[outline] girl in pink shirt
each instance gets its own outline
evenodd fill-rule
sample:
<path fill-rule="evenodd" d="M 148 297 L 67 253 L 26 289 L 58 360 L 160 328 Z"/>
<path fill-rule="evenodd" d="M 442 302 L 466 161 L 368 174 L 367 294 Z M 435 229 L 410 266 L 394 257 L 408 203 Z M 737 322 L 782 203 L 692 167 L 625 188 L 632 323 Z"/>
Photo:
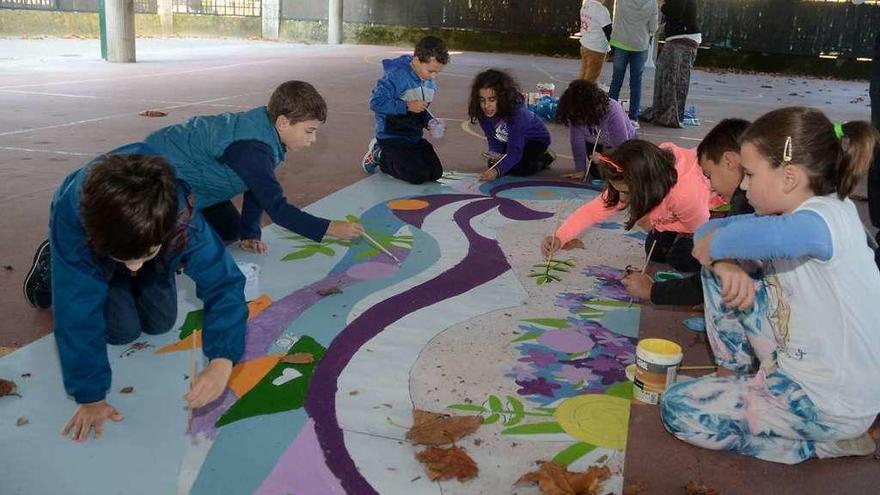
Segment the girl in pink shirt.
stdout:
<path fill-rule="evenodd" d="M 600 195 L 577 210 L 563 223 L 553 236 L 546 237 L 542 244 L 542 252 L 548 256 L 595 224 L 604 221 L 619 211 L 627 210 L 626 230 L 638 225 L 649 233 L 645 247 L 647 253 L 654 244 L 652 261 L 667 262 L 679 271 L 698 271 L 700 264 L 690 255 L 693 247 L 692 233 L 709 219 L 710 185 L 699 166 L 695 150 L 682 148 L 670 143 L 664 143 L 658 146 L 643 140 L 633 139 L 623 143 L 609 155 L 604 155 L 595 163 L 608 185 Z"/>

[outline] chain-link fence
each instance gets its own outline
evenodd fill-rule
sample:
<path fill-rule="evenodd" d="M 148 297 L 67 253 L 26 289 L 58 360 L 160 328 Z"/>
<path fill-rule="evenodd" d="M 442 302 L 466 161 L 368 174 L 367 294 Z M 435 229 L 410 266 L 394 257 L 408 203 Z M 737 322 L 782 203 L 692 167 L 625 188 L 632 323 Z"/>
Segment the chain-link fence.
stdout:
<path fill-rule="evenodd" d="M 56 0 L 0 0 L 0 8 L 17 9 L 46 10 L 54 10 L 57 8 L 56 4 Z"/>
<path fill-rule="evenodd" d="M 261 0 L 173 0 L 173 11 L 177 13 L 212 15 L 257 16 L 261 15 Z"/>

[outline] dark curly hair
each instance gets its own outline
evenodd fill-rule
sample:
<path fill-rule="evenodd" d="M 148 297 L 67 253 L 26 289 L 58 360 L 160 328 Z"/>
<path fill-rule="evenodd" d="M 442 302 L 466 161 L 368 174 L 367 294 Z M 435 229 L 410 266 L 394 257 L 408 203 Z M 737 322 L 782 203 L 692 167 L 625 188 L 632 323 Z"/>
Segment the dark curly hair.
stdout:
<path fill-rule="evenodd" d="M 609 103 L 609 96 L 593 82 L 579 79 L 571 82 L 560 98 L 558 105 L 556 118 L 559 123 L 568 126 L 592 126 L 599 125 L 600 121 L 608 111 Z"/>
<path fill-rule="evenodd" d="M 475 123 L 481 118 L 485 117 L 481 108 L 479 100 L 479 90 L 487 88 L 494 89 L 497 99 L 497 116 L 505 120 L 509 119 L 524 101 L 523 95 L 515 81 L 510 75 L 503 71 L 495 69 L 490 69 L 480 73 L 476 76 L 472 85 L 468 111 L 471 123 Z"/>
<path fill-rule="evenodd" d="M 433 36 L 425 36 L 418 41 L 414 50 L 414 55 L 421 63 L 429 63 L 432 57 L 439 63 L 445 65 L 449 63 L 449 54 L 445 42 L 440 38 Z"/>

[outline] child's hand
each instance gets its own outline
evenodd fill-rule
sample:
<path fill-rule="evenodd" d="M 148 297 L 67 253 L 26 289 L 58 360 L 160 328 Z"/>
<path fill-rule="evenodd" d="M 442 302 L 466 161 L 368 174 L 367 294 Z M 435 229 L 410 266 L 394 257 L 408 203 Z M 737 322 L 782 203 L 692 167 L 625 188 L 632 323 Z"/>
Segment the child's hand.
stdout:
<path fill-rule="evenodd" d="M 412 100 L 407 102 L 407 111 L 415 113 L 420 113 L 424 112 L 427 108 L 427 103 L 421 100 Z"/>
<path fill-rule="evenodd" d="M 332 221 L 331 222 L 325 234 L 340 239 L 349 240 L 359 238 L 364 232 L 364 227 L 359 223 L 354 222 Z"/>
<path fill-rule="evenodd" d="M 541 247 L 542 254 L 546 257 L 550 257 L 557 251 L 561 248 L 562 244 L 560 239 L 555 236 L 547 236 L 543 241 Z"/>
<path fill-rule="evenodd" d="M 651 292 L 654 282 L 651 276 L 640 272 L 628 272 L 621 281 L 628 293 L 634 297 L 644 301 L 650 301 Z"/>
<path fill-rule="evenodd" d="M 240 241 L 240 247 L 243 251 L 248 252 L 260 254 L 264 254 L 268 252 L 268 247 L 265 243 L 260 240 L 256 239 L 247 239 Z"/>
<path fill-rule="evenodd" d="M 692 254 L 696 260 L 700 262 L 703 266 L 710 267 L 712 262 L 710 251 L 711 245 L 711 241 L 714 235 L 714 230 L 707 232 L 699 241 L 694 243 L 694 247 L 692 251 Z"/>
<path fill-rule="evenodd" d="M 121 421 L 125 418 L 113 407 L 104 400 L 96 402 L 83 404 L 78 406 L 74 414 L 66 424 L 62 430 L 62 435 L 67 436 L 76 441 L 81 443 L 86 441 L 90 432 L 94 427 L 94 436 L 95 440 L 99 439 L 103 432 L 103 422 L 108 419 L 117 422 Z"/>
<path fill-rule="evenodd" d="M 497 168 L 490 168 L 485 171 L 480 175 L 479 180 L 482 181 L 491 181 L 497 179 L 499 175 Z"/>
<path fill-rule="evenodd" d="M 755 282 L 741 267 L 734 262 L 730 261 L 719 261 L 712 265 L 712 270 L 716 273 L 721 281 L 721 293 L 722 299 L 726 306 L 743 310 L 750 308 L 753 304 L 756 291 Z"/>
<path fill-rule="evenodd" d="M 232 363 L 229 359 L 221 358 L 216 358 L 211 360 L 207 367 L 195 378 L 191 390 L 184 397 L 191 409 L 201 407 L 215 400 L 225 390 L 232 371 Z"/>

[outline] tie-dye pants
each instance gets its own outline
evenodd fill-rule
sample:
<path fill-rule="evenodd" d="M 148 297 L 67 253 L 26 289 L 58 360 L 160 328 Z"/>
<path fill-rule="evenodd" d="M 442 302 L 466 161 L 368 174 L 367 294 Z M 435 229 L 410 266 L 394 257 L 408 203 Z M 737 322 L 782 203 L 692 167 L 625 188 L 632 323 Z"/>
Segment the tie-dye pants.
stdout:
<path fill-rule="evenodd" d="M 667 430 L 679 439 L 697 446 L 714 450 L 725 450 L 779 463 L 796 464 L 812 457 L 830 457 L 842 454 L 833 445 L 833 441 L 854 438 L 865 434 L 875 417 L 853 419 L 829 415 L 820 411 L 799 385 L 775 366 L 776 340 L 768 316 L 768 299 L 764 284 L 760 284 L 753 308 L 743 311 L 725 308 L 721 299 L 719 282 L 714 274 L 704 268 L 703 278 L 707 335 L 718 365 L 742 373 L 751 373 L 756 357 L 760 365 L 757 373 L 727 377 L 706 377 L 672 385 L 661 398 L 661 418 Z"/>

